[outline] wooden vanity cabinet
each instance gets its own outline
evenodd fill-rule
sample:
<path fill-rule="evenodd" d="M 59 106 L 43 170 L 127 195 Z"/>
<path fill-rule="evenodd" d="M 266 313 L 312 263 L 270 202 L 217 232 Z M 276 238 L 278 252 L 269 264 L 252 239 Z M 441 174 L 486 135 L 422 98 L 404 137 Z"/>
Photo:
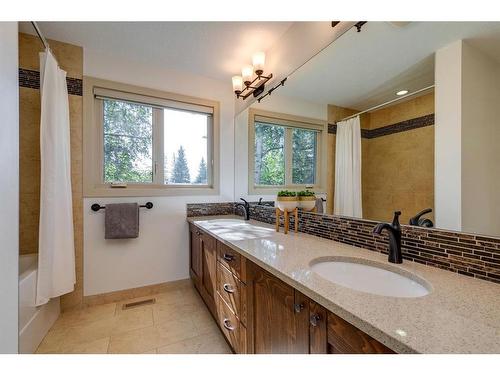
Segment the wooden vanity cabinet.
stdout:
<path fill-rule="evenodd" d="M 362 331 L 336 315 L 328 311 L 327 327 L 328 353 L 333 354 L 394 354 L 395 352 Z"/>
<path fill-rule="evenodd" d="M 247 306 L 248 310 L 247 325 L 247 349 L 249 353 L 263 354 L 296 353 L 309 354 L 309 302 L 307 298 L 290 286 L 251 262 L 248 267 L 247 290 Z"/>
<path fill-rule="evenodd" d="M 217 317 L 216 284 L 217 260 L 216 239 L 205 232 L 192 225 L 190 227 L 190 273 L 193 280 L 194 284 L 213 316 Z"/>
<path fill-rule="evenodd" d="M 194 284 L 235 353 L 275 354 L 279 353 L 312 354 L 371 354 L 394 353 L 392 350 L 298 291 L 272 274 L 246 259 L 242 255 L 190 223 L 190 274 Z"/>

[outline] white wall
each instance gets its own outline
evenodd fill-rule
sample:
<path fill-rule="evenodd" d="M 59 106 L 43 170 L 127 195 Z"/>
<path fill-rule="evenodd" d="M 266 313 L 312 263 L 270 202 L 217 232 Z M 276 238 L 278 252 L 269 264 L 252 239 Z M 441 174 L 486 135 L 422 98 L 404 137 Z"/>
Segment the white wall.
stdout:
<path fill-rule="evenodd" d="M 234 99 L 230 81 L 222 82 L 177 71 L 168 70 L 160 66 L 139 64 L 89 52 L 84 50 L 84 75 L 177 93 L 220 101 L 220 194 L 215 196 L 111 198 L 102 199 L 84 198 L 84 295 L 92 295 L 181 279 L 188 278 L 188 227 L 186 221 L 186 203 L 202 202 L 233 201 L 234 161 Z M 152 210 L 141 209 L 139 238 L 127 240 L 104 240 L 104 214 L 91 212 L 90 205 L 95 202 L 105 204 L 109 202 L 143 202 L 150 201 L 155 205 Z"/>
<path fill-rule="evenodd" d="M 500 235 L 500 104 L 500 64 L 464 41 L 462 49 L 462 191 L 462 230 L 468 232 Z"/>
<path fill-rule="evenodd" d="M 462 68 L 461 58 L 462 54 L 462 41 L 458 41 L 437 51 L 435 57 L 435 215 L 436 227 L 453 230 L 461 230 L 462 225 L 461 220 L 461 141 L 462 137 L 461 124 L 461 102 L 462 84 L 461 80 Z"/>
<path fill-rule="evenodd" d="M 1 243 L 0 250 L 0 353 L 18 353 L 18 280 L 19 258 L 18 238 L 19 230 L 18 226 L 19 178 L 19 129 L 18 106 L 19 101 L 18 90 L 18 29 L 17 22 L 0 22 L 0 112 L 2 116 L 2 121 L 0 127 L 0 168 L 1 172 L 0 193 L 0 239 Z"/>
<path fill-rule="evenodd" d="M 500 64 L 466 42 L 458 41 L 436 52 L 435 76 L 436 83 L 435 94 L 435 192 L 436 226 L 440 228 L 493 235 L 500 235 L 500 154 Z"/>
<path fill-rule="evenodd" d="M 255 201 L 262 197 L 266 200 L 275 200 L 275 195 L 248 195 L 248 109 L 246 109 L 237 115 L 235 121 L 235 199 L 242 197 L 249 200 Z M 311 118 L 327 121 L 327 106 L 281 95 L 277 91 L 277 94 L 266 98 L 260 103 L 254 103 L 251 108 L 270 111 Z"/>

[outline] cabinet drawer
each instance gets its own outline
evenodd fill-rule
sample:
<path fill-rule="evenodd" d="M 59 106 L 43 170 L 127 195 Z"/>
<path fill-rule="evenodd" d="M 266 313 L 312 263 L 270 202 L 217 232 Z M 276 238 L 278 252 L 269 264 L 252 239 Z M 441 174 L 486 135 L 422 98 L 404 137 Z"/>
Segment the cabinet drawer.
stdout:
<path fill-rule="evenodd" d="M 241 319 L 241 282 L 226 268 L 222 264 L 218 262 L 217 267 L 217 290 L 222 298 L 235 314 Z"/>
<path fill-rule="evenodd" d="M 219 325 L 223 333 L 229 342 L 231 346 L 236 353 L 241 353 L 241 346 L 240 342 L 242 337 L 241 332 L 244 328 L 240 323 L 236 316 L 229 307 L 219 295 L 218 298 L 218 315 Z"/>
<path fill-rule="evenodd" d="M 217 248 L 218 258 L 221 263 L 239 278 L 241 279 L 241 257 L 239 253 L 233 250 L 221 242 L 217 241 Z M 241 280 L 244 281 L 246 280 Z"/>
<path fill-rule="evenodd" d="M 336 315 L 328 311 L 327 325 L 328 349 L 329 353 L 346 354 L 390 354 L 394 352 L 381 343 Z"/>

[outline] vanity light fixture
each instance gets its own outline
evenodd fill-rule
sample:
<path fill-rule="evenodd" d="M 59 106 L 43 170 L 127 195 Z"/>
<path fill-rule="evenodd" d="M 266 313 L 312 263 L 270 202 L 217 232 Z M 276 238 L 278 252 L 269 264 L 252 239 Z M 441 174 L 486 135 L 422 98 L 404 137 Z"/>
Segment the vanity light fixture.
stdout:
<path fill-rule="evenodd" d="M 408 94 L 409 91 L 407 90 L 401 90 L 397 92 L 396 93 L 397 96 L 402 96 Z"/>
<path fill-rule="evenodd" d="M 265 88 L 265 83 L 273 77 L 273 74 L 264 75 L 265 52 L 257 52 L 252 57 L 252 61 L 253 65 L 249 65 L 242 68 L 242 72 L 241 76 L 233 76 L 232 79 L 233 90 L 237 98 L 241 98 L 244 100 L 252 94 L 256 97 L 263 93 Z"/>

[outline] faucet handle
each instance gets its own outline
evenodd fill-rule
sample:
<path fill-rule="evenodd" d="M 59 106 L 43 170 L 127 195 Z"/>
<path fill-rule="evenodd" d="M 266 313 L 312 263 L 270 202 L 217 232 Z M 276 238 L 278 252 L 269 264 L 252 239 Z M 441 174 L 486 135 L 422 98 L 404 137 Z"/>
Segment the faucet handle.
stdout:
<path fill-rule="evenodd" d="M 401 216 L 401 211 L 395 211 L 394 213 L 393 222 L 392 220 L 392 225 L 395 227 L 400 227 L 399 218 L 400 214 Z"/>

